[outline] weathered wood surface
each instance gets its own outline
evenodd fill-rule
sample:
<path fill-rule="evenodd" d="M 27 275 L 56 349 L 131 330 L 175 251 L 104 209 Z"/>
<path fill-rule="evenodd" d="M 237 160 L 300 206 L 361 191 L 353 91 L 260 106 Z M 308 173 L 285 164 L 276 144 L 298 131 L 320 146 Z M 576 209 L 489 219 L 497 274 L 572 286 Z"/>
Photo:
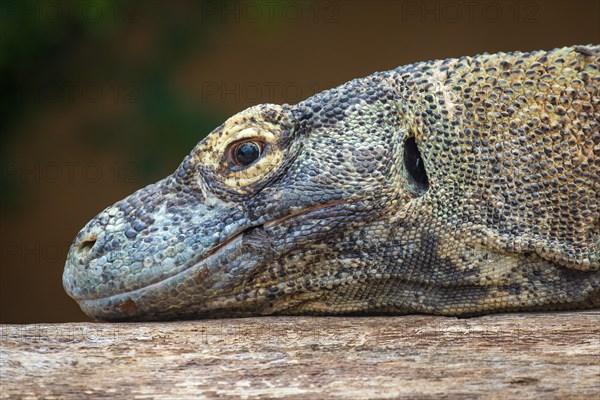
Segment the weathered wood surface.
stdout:
<path fill-rule="evenodd" d="M 389 398 L 400 397 L 443 398 L 600 398 L 600 311 L 568 313 L 507 314 L 465 319 L 424 316 L 346 318 L 286 317 L 129 324 L 86 323 L 21 325 L 2 325 L 1 330 L 1 398 L 70 398 L 92 397 L 101 398 Z"/>

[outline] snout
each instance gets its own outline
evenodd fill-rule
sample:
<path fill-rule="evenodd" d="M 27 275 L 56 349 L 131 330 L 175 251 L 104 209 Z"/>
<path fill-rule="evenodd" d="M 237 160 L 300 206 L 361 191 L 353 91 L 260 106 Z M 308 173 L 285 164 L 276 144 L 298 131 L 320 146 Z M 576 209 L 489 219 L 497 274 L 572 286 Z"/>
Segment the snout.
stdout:
<path fill-rule="evenodd" d="M 77 235 L 69 250 L 63 274 L 63 285 L 68 295 L 76 300 L 98 297 L 98 295 L 105 293 L 107 288 L 103 288 L 102 285 L 106 285 L 110 277 L 107 272 L 98 269 L 99 265 L 98 261 L 105 246 L 107 236 L 106 227 L 100 223 L 101 214 L 85 226 Z"/>
<path fill-rule="evenodd" d="M 233 274 L 230 265 L 237 265 L 243 261 L 230 262 L 241 254 L 241 240 L 236 240 L 237 236 L 246 229 L 248 223 L 241 208 L 215 202 L 206 205 L 201 194 L 182 189 L 174 179 L 168 178 L 155 184 L 146 187 L 101 212 L 78 233 L 68 253 L 63 276 L 63 284 L 67 294 L 76 300 L 86 314 L 98 319 L 135 319 L 137 315 L 149 318 L 160 315 L 166 318 L 176 309 L 184 309 L 183 305 L 195 302 L 200 304 L 212 293 L 207 289 L 208 281 L 227 281 L 226 277 L 243 273 L 239 267 Z"/>
<path fill-rule="evenodd" d="M 170 249 L 167 243 L 175 241 L 165 234 L 157 234 L 156 214 L 160 213 L 165 203 L 157 194 L 166 183 L 162 182 L 146 187 L 101 212 L 83 227 L 77 235 L 69 250 L 63 275 L 63 284 L 67 293 L 77 301 L 102 298 L 126 291 L 134 290 L 139 287 L 140 277 L 147 271 L 157 268 L 157 264 L 162 264 L 169 254 L 173 254 L 176 249 Z"/>

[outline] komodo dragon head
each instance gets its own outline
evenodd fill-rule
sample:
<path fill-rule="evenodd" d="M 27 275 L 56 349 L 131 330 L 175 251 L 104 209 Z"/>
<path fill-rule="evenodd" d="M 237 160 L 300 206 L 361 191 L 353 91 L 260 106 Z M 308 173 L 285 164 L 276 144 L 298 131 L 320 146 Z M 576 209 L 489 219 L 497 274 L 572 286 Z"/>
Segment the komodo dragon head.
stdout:
<path fill-rule="evenodd" d="M 501 60 L 474 58 L 419 64 L 373 75 L 318 94 L 294 106 L 265 104 L 252 107 L 230 118 L 197 145 L 171 176 L 140 190 L 101 212 L 78 233 L 69 253 L 63 276 L 64 287 L 88 315 L 102 320 L 191 318 L 277 314 L 427 313 L 461 315 L 503 310 L 565 308 L 597 303 L 599 282 L 597 249 L 598 231 L 597 188 L 597 122 L 589 138 L 554 137 L 554 128 L 532 141 L 528 135 L 540 126 L 548 126 L 557 119 L 546 120 L 533 108 L 522 111 L 515 127 L 502 118 L 516 94 L 507 100 L 493 93 L 493 83 L 486 88 L 486 62 L 495 67 Z M 565 174 L 569 139 L 578 141 L 578 165 L 587 165 L 587 183 L 579 179 L 582 171 Z M 503 56 L 511 66 L 519 58 L 530 64 L 518 68 L 525 71 L 541 55 L 517 53 Z M 559 190 L 572 182 L 584 203 Z M 545 150 L 561 144 L 562 161 Z M 590 56 L 571 54 L 584 68 Z M 594 124 L 590 118 L 578 124 Z M 482 67 L 473 71 L 475 61 Z"/>

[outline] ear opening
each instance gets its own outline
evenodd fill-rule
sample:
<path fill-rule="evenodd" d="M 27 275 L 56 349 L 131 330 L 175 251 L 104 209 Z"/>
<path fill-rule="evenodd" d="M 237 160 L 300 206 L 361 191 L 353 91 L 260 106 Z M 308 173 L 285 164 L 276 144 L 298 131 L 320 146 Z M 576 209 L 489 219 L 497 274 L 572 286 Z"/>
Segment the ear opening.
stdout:
<path fill-rule="evenodd" d="M 409 186 L 410 189 L 418 195 L 421 195 L 428 191 L 429 187 L 429 180 L 423 159 L 416 143 L 415 138 L 411 136 L 404 141 L 404 155 L 403 160 Z"/>

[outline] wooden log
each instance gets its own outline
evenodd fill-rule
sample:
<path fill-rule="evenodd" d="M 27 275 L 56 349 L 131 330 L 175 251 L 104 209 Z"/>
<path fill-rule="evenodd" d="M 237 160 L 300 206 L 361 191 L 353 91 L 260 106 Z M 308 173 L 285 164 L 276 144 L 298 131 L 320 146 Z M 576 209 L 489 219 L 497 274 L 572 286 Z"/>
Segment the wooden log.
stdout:
<path fill-rule="evenodd" d="M 600 310 L 579 312 L 504 314 L 465 319 L 425 316 L 377 317 L 274 317 L 158 323 L 88 323 L 13 325 L 1 325 L 0 397 L 78 398 L 91 396 L 105 398 L 338 398 L 443 398 L 600 398 Z"/>

